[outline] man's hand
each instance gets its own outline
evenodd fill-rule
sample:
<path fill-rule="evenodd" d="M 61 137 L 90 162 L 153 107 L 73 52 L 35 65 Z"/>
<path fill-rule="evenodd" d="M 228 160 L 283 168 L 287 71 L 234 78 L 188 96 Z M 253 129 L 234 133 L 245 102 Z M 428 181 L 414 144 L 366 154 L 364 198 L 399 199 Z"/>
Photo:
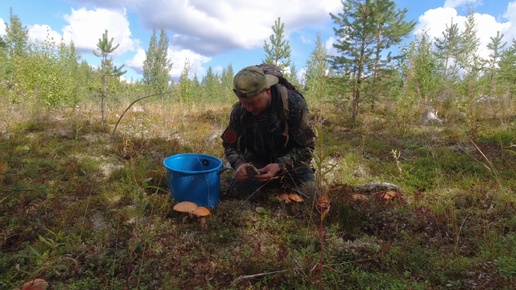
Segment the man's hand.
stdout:
<path fill-rule="evenodd" d="M 249 163 L 244 163 L 237 167 L 237 168 L 234 173 L 234 177 L 236 181 L 241 182 L 247 180 L 251 175 L 252 174 L 256 175 L 255 171 L 254 173 L 253 170 L 254 169 L 258 170 L 251 164 Z"/>
<path fill-rule="evenodd" d="M 261 181 L 268 181 L 274 179 L 281 170 L 280 166 L 276 163 L 271 163 L 262 168 L 258 169 L 253 165 L 249 163 L 243 163 L 236 169 L 234 173 L 234 177 L 236 181 L 241 182 L 246 180 L 253 176 L 256 180 Z"/>
<path fill-rule="evenodd" d="M 258 170 L 262 173 L 260 175 L 256 175 L 255 178 L 260 181 L 268 181 L 274 179 L 281 170 L 279 164 L 275 163 L 271 163 L 260 169 Z"/>

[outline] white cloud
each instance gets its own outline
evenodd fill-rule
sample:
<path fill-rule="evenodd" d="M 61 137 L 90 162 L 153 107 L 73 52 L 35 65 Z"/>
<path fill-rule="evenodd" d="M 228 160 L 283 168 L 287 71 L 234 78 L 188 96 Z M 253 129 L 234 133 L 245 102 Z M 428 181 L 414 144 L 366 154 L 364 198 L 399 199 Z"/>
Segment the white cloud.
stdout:
<path fill-rule="evenodd" d="M 202 65 L 210 60 L 210 58 L 196 53 L 189 50 L 183 50 L 179 49 L 175 50 L 169 48 L 167 53 L 172 63 L 171 77 L 177 80 L 180 76 L 187 61 L 190 68 L 190 77 L 193 77 L 194 75 L 201 76 L 205 74 L 204 67 L 203 69 Z M 142 49 L 138 49 L 134 57 L 127 61 L 125 64 L 129 67 L 140 73 L 144 72 L 143 71 L 143 64 L 146 58 L 146 51 Z"/>
<path fill-rule="evenodd" d="M 286 35 L 295 30 L 328 20 L 328 12 L 334 12 L 343 7 L 339 0 L 285 0 L 281 1 L 273 0 L 252 1 L 240 0 L 231 1 L 223 0 L 214 0 L 210 1 L 198 0 L 185 1 L 181 0 L 154 0 L 150 5 L 151 0 L 140 1 L 136 9 L 142 22 L 151 28 L 164 26 L 167 30 L 174 33 L 172 40 L 173 45 L 189 49 L 207 55 L 212 55 L 234 48 L 252 49 L 263 45 L 263 41 L 269 38 L 272 32 L 271 28 L 279 16 L 285 27 Z"/>
<path fill-rule="evenodd" d="M 334 46 L 333 48 L 333 44 L 337 41 L 335 37 L 330 37 L 325 43 L 325 47 L 329 56 L 334 56 L 338 55 L 337 49 Z"/>
<path fill-rule="evenodd" d="M 419 18 L 418 24 L 415 26 L 414 34 L 421 34 L 424 30 L 432 38 L 439 38 L 442 36 L 442 32 L 445 31 L 446 27 L 451 25 L 452 21 L 455 23 L 463 23 L 466 18 L 462 16 L 458 16 L 457 11 L 453 8 L 437 8 L 435 9 L 431 9 L 427 11 L 422 15 Z"/>
<path fill-rule="evenodd" d="M 509 4 L 507 11 L 503 16 L 509 20 L 508 22 L 500 22 L 492 16 L 487 14 L 474 13 L 474 17 L 476 22 L 477 36 L 480 40 L 478 53 L 482 57 L 487 58 L 490 52 L 487 48 L 487 44 L 491 42 L 490 38 L 496 36 L 496 32 L 499 31 L 505 35 L 504 40 L 510 45 L 511 40 L 516 36 L 515 28 L 516 20 L 516 1 Z M 467 17 L 458 15 L 456 8 L 438 8 L 429 10 L 419 17 L 419 21 L 415 28 L 414 33 L 419 34 L 426 32 L 433 39 L 437 38 L 441 39 L 443 36 L 443 31 L 453 23 L 458 25 L 459 31 L 464 31 Z M 458 1 L 447 1 L 448 6 L 463 4 L 468 1 Z"/>
<path fill-rule="evenodd" d="M 61 43 L 61 35 L 53 30 L 52 30 L 50 26 L 46 25 L 42 25 L 36 24 L 37 25 L 28 26 L 28 33 L 29 41 L 34 42 L 39 42 L 41 43 L 50 41 L 51 42 L 55 44 L 57 44 Z"/>
<path fill-rule="evenodd" d="M 190 50 L 184 49 L 169 49 L 168 55 L 172 62 L 173 63 L 171 72 L 171 76 L 176 79 L 180 76 L 186 64 L 188 64 L 190 68 L 190 72 L 189 76 L 192 77 L 195 75 L 199 76 L 203 76 L 205 73 L 205 69 L 201 66 L 205 63 L 211 60 L 211 58 L 201 55 Z"/>
<path fill-rule="evenodd" d="M 6 34 L 6 24 L 2 18 L 0 18 L 0 36 L 2 36 Z"/>
<path fill-rule="evenodd" d="M 112 56 L 119 59 L 123 57 L 126 65 L 141 74 L 145 54 L 139 39 L 134 39 L 131 33 L 128 13 L 130 13 L 132 25 L 144 24 L 149 34 L 152 29 L 164 27 L 170 37 L 170 56 L 173 62 L 172 77 L 178 77 L 182 71 L 187 59 L 191 67 L 191 75 L 203 76 L 205 72 L 202 65 L 209 61 L 211 56 L 228 51 L 241 49 L 250 50 L 261 47 L 272 33 L 272 27 L 279 16 L 285 27 L 285 35 L 287 39 L 291 33 L 306 27 L 316 27 L 328 21 L 330 12 L 336 13 L 342 11 L 342 3 L 338 0 L 265 0 L 252 2 L 245 0 L 213 0 L 209 1 L 201 0 L 72 0 L 83 8 L 71 9 L 70 13 L 65 15 L 64 19 L 68 24 L 62 28 L 62 36 L 66 42 L 73 41 L 77 49 L 88 54 L 94 50 L 103 32 L 107 29 L 109 38 L 114 38 L 113 44 L 121 44 Z M 43 36 L 41 26 L 30 33 L 39 39 Z M 59 34 L 50 30 L 53 37 Z M 95 9 L 89 9 L 84 7 L 95 7 Z M 135 18 L 140 23 L 135 23 Z M 308 37 L 302 41 L 308 41 Z"/>
<path fill-rule="evenodd" d="M 143 71 L 143 64 L 146 58 L 146 52 L 144 49 L 138 48 L 140 49 L 137 49 L 136 53 L 130 60 L 126 61 L 125 65 L 135 70 L 140 73 L 144 72 Z"/>
<path fill-rule="evenodd" d="M 114 51 L 113 55 L 117 56 L 136 49 L 138 42 L 132 39 L 128 20 L 124 11 L 100 9 L 88 10 L 85 7 L 77 10 L 72 9 L 71 15 L 65 15 L 64 18 L 69 24 L 63 28 L 63 33 L 65 40 L 72 40 L 77 48 L 81 50 L 96 50 L 96 46 L 104 31 L 108 29 L 108 39 L 113 38 L 113 45 L 120 44 L 119 48 Z"/>

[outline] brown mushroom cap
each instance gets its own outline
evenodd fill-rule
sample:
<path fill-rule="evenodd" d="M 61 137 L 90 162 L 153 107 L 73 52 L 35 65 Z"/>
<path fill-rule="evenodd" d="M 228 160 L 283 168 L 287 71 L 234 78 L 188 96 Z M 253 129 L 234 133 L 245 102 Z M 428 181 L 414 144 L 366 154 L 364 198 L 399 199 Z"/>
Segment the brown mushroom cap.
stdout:
<path fill-rule="evenodd" d="M 201 206 L 202 207 L 197 207 L 192 213 L 197 216 L 200 217 L 205 217 L 210 215 L 211 213 L 209 209 L 205 207 Z"/>
<path fill-rule="evenodd" d="M 388 191 L 384 193 L 382 197 L 385 199 L 390 199 L 394 198 L 398 195 L 397 192 L 393 191 Z"/>
<path fill-rule="evenodd" d="M 176 211 L 180 212 L 184 212 L 189 213 L 194 211 L 199 207 L 195 203 L 187 201 L 182 201 L 184 202 L 180 202 L 175 205 L 174 205 L 173 209 Z"/>
<path fill-rule="evenodd" d="M 290 202 L 289 194 L 287 193 L 282 193 L 278 195 L 278 197 L 281 201 Z"/>
<path fill-rule="evenodd" d="M 47 289 L 48 285 L 48 284 L 44 279 L 40 279 L 38 278 L 28 282 L 23 285 L 22 290 L 42 290 Z"/>
<path fill-rule="evenodd" d="M 295 193 L 292 193 L 288 195 L 289 199 L 297 202 L 302 202 L 304 201 L 302 197 L 299 195 Z"/>

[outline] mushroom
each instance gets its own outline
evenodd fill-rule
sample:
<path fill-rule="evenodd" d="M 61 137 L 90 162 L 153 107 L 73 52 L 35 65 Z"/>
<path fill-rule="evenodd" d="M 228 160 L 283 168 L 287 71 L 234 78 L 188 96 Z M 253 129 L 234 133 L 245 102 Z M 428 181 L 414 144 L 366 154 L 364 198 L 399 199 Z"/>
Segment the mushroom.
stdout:
<path fill-rule="evenodd" d="M 48 283 L 43 279 L 37 278 L 35 279 L 25 283 L 22 288 L 22 290 L 43 290 L 47 289 L 48 285 Z"/>
<path fill-rule="evenodd" d="M 388 191 L 384 193 L 383 196 L 384 199 L 391 199 L 397 196 L 397 192 L 393 191 Z"/>
<path fill-rule="evenodd" d="M 202 207 L 197 207 L 192 213 L 198 217 L 205 217 L 210 215 L 211 213 L 209 209 L 205 207 L 201 206 Z"/>
<path fill-rule="evenodd" d="M 304 200 L 301 196 L 295 193 L 292 193 L 288 195 L 289 199 L 296 202 L 303 202 Z"/>
<path fill-rule="evenodd" d="M 279 197 L 280 201 L 284 201 L 286 203 L 290 203 L 291 199 L 289 198 L 289 194 L 287 193 L 282 193 L 278 195 L 278 199 Z"/>
<path fill-rule="evenodd" d="M 187 201 L 182 201 L 184 202 L 180 202 L 175 205 L 174 204 L 173 210 L 180 212 L 190 213 L 194 211 L 198 208 L 197 204 Z"/>
<path fill-rule="evenodd" d="M 197 208 L 191 213 L 193 214 L 200 218 L 200 223 L 201 229 L 205 229 L 206 227 L 206 217 L 210 215 L 211 213 L 209 209 L 205 207 L 202 206 Z"/>

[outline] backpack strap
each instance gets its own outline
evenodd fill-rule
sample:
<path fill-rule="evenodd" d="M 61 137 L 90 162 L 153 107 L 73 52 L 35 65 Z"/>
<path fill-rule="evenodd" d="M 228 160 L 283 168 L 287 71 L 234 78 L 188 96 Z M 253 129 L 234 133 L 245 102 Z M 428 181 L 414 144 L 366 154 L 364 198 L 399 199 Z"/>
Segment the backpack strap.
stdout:
<path fill-rule="evenodd" d="M 280 84 L 275 85 L 278 89 L 281 101 L 281 105 L 278 109 L 278 113 L 281 119 L 284 123 L 284 129 L 283 134 L 286 138 L 286 143 L 285 141 L 284 147 L 286 147 L 289 141 L 289 133 L 288 135 L 289 129 L 288 121 L 289 117 L 288 96 L 288 91 L 286 87 Z"/>
<path fill-rule="evenodd" d="M 302 96 L 296 89 L 288 80 L 284 78 L 281 72 L 279 67 L 269 64 L 263 63 L 258 65 L 262 70 L 265 74 L 269 74 L 273 75 L 277 77 L 279 81 L 275 86 L 278 90 L 280 97 L 281 101 L 278 107 L 278 113 L 281 119 L 284 123 L 284 130 L 283 134 L 286 138 L 286 143 L 285 141 L 284 147 L 286 147 L 289 141 L 289 128 L 288 121 L 289 117 L 288 96 L 289 93 L 288 90 L 292 90 L 298 93 Z"/>

